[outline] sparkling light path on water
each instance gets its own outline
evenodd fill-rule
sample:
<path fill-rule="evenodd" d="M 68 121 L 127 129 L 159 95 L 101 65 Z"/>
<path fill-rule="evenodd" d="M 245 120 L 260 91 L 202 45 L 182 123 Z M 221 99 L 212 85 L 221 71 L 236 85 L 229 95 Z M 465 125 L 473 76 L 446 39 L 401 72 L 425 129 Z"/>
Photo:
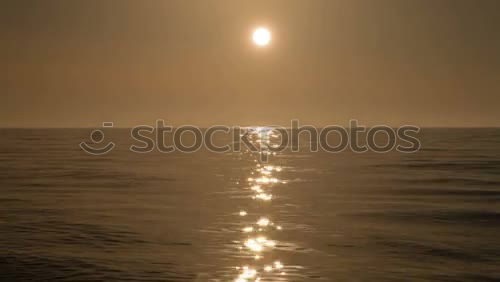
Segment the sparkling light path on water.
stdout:
<path fill-rule="evenodd" d="M 276 275 L 280 276 L 280 281 L 284 281 L 286 277 L 285 267 L 280 260 L 272 259 L 267 259 L 272 251 L 276 248 L 278 241 L 270 237 L 272 231 L 283 231 L 282 226 L 275 223 L 275 219 L 271 219 L 270 215 L 262 214 L 260 210 L 240 210 L 238 213 L 239 217 L 247 220 L 250 214 L 256 219 L 252 222 L 241 229 L 242 237 L 240 241 L 239 251 L 245 254 L 251 259 L 244 265 L 234 267 L 237 272 L 234 281 L 238 282 L 259 281 L 263 280 L 270 281 L 276 280 Z M 245 188 L 252 192 L 250 199 L 254 201 L 260 201 L 271 206 L 274 198 L 272 188 L 277 185 L 287 184 L 286 182 L 279 179 L 278 174 L 284 169 L 280 166 L 272 165 L 269 160 L 261 164 L 261 155 L 265 155 L 269 158 L 272 155 L 266 150 L 271 144 L 271 138 L 276 137 L 276 133 L 270 128 L 265 128 L 259 127 L 252 130 L 250 138 L 261 150 L 260 154 L 256 156 L 256 164 L 250 173 L 251 177 L 247 177 L 247 185 Z"/>

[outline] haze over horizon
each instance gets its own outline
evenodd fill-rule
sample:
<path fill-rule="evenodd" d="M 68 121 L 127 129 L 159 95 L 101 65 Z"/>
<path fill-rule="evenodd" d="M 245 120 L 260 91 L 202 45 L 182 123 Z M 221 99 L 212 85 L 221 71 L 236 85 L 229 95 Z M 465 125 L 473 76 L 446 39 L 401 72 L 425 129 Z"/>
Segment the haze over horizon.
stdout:
<path fill-rule="evenodd" d="M 3 1 L 0 10 L 1 26 L 0 60 L 4 66 L 0 112 L 0 127 L 99 127 L 103 121 L 113 121 L 118 128 L 144 124 L 152 125 L 159 118 L 173 125 L 191 124 L 206 126 L 215 124 L 238 125 L 289 125 L 291 119 L 299 119 L 301 123 L 321 126 L 329 124 L 347 125 L 350 119 L 358 119 L 362 125 L 387 124 L 394 126 L 409 124 L 425 127 L 500 127 L 500 35 L 500 1 L 330 1 L 221 1 L 21 1 Z M 269 46 L 258 48 L 251 42 L 252 29 L 264 25 L 272 31 L 273 39 Z"/>

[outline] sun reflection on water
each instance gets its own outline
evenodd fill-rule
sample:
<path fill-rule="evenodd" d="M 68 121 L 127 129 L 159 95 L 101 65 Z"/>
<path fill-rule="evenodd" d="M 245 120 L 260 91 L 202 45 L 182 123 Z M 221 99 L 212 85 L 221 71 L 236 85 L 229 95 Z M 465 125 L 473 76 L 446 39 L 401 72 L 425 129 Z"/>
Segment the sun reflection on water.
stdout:
<path fill-rule="evenodd" d="M 240 241 L 240 245 L 238 249 L 242 252 L 247 253 L 249 260 L 244 266 L 236 266 L 238 273 L 234 281 L 239 282 L 256 281 L 272 279 L 275 275 L 279 275 L 282 282 L 286 275 L 283 263 L 270 254 L 276 247 L 278 242 L 275 238 L 271 238 L 271 231 L 283 231 L 282 225 L 276 225 L 270 218 L 270 214 L 262 214 L 262 210 L 253 210 L 249 213 L 245 209 L 238 212 L 239 217 L 246 217 L 248 214 L 256 215 L 254 223 L 247 221 L 241 230 L 245 237 Z M 256 201 L 271 202 L 275 197 L 271 190 L 277 185 L 286 184 L 286 182 L 278 178 L 278 174 L 284 170 L 282 166 L 270 164 L 269 161 L 261 164 L 257 158 L 255 161 L 256 165 L 249 173 L 250 177 L 247 178 L 247 189 L 252 192 L 251 199 Z M 261 148 L 259 158 L 262 154 L 269 155 L 276 155 L 276 153 L 272 153 L 267 150 L 271 144 L 271 138 L 275 138 L 279 135 L 271 128 L 263 127 L 250 128 L 250 140 L 255 144 Z M 271 205 L 262 203 L 266 206 Z"/>

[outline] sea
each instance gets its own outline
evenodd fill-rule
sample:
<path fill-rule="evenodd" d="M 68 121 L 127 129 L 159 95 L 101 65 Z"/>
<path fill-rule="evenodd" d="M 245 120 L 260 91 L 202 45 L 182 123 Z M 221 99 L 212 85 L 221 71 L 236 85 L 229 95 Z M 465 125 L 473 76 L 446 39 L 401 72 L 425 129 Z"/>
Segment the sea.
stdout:
<path fill-rule="evenodd" d="M 500 281 L 500 128 L 424 128 L 417 134 L 422 146 L 418 152 L 356 153 L 348 150 L 336 153 L 305 150 L 270 153 L 266 161 L 261 158 L 262 153 L 248 151 L 217 153 L 203 148 L 195 152 L 160 152 L 138 153 L 130 151 L 131 138 L 129 129 L 111 129 L 105 139 L 117 145 L 108 154 L 94 155 L 84 152 L 79 145 L 83 140 L 89 142 L 90 129 L 12 129 L 0 129 L 0 281 L 355 281 Z"/>

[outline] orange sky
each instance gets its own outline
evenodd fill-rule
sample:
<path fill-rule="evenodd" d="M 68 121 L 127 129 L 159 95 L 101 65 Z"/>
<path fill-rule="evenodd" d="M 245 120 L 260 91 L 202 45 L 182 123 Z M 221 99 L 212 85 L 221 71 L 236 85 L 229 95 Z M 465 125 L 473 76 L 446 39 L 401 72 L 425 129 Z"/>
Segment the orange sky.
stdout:
<path fill-rule="evenodd" d="M 1 86 L 0 127 L 99 127 L 102 121 L 114 121 L 116 126 L 126 127 L 141 124 L 153 124 L 159 117 L 174 125 L 189 124 L 204 126 L 215 124 L 238 125 L 273 124 L 288 125 L 291 118 L 299 118 L 302 124 L 347 124 L 349 119 L 357 119 L 366 125 L 383 123 L 392 125 L 411 124 L 422 126 L 500 126 L 500 30 L 500 1 L 419 0 L 343 1 L 324 0 L 304 1 L 236 1 L 192 0 L 166 1 L 86 1 L 34 1 L 11 0 L 2 2 L 0 12 L 1 26 L 0 59 L 3 71 Z M 251 42 L 251 30 L 260 25 L 268 26 L 273 32 L 273 43 L 265 48 L 256 48 Z"/>

